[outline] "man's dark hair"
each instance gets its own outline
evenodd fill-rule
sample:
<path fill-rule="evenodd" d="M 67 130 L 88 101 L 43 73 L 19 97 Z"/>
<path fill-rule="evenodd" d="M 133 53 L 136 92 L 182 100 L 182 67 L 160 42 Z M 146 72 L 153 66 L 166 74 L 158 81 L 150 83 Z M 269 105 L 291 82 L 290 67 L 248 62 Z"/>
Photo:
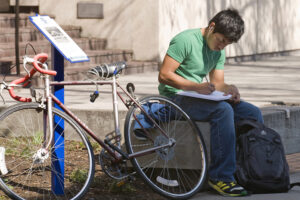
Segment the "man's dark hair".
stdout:
<path fill-rule="evenodd" d="M 244 22 L 237 10 L 233 9 L 228 9 L 221 11 L 218 13 L 209 21 L 209 25 L 213 22 L 215 23 L 214 32 L 215 33 L 219 33 L 223 34 L 226 38 L 232 42 L 237 42 L 243 34 L 244 32 Z"/>

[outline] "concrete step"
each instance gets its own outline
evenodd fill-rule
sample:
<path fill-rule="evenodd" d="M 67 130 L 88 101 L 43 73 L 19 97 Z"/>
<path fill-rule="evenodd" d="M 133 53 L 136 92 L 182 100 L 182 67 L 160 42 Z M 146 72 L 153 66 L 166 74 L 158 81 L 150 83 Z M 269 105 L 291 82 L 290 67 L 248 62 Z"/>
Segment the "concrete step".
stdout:
<path fill-rule="evenodd" d="M 44 36 L 33 26 L 29 27 L 23 28 L 21 28 L 19 34 L 19 41 L 22 42 L 38 41 L 42 40 L 46 40 Z M 13 28 L 6 28 L 0 30 L 0 43 L 7 42 L 14 43 L 15 41 L 15 29 Z M 81 28 L 76 26 L 62 26 L 63 30 L 72 38 L 79 38 L 81 33 Z"/>
<path fill-rule="evenodd" d="M 13 13 L 0 13 L 0 27 L 3 28 L 11 28 L 15 27 L 15 14 Z M 25 27 L 32 26 L 32 25 L 29 19 L 29 16 L 33 16 L 33 14 L 28 14 L 20 13 L 19 18 L 19 27 Z"/>
<path fill-rule="evenodd" d="M 133 51 L 131 50 L 106 49 L 105 49 L 101 50 L 91 50 L 85 51 L 88 56 L 90 59 L 89 66 L 94 66 L 105 63 L 110 63 L 122 61 L 131 61 L 133 58 Z M 70 62 L 66 60 L 64 61 L 64 65 L 67 69 L 69 66 L 77 68 L 76 67 L 80 68 L 85 65 L 87 65 L 87 63 L 86 62 L 78 63 L 70 63 Z M 11 62 L 13 65 L 15 62 L 15 58 L 14 56 L 10 56 L 8 57 L 1 57 L 0 59 L 0 63 L 1 63 L 5 62 L 7 65 L 7 62 Z M 50 48 L 40 49 L 42 51 L 38 51 L 38 49 L 36 49 L 37 52 L 41 52 L 48 53 L 49 56 L 50 54 Z M 15 74 L 16 72 L 16 68 L 11 69 L 11 74 Z M 51 66 L 51 55 L 48 61 L 48 65 Z M 20 69 L 22 71 L 24 71 L 23 67 L 21 64 Z M 22 63 L 22 57 L 20 57 L 20 63 Z M 32 50 L 30 48 L 29 51 L 32 54 Z M 33 55 L 28 55 L 28 56 L 33 57 Z"/>
<path fill-rule="evenodd" d="M 15 75 L 11 75 L 7 74 L 9 75 L 0 74 L 0 84 L 2 81 L 6 81 L 4 82 L 9 83 L 14 80 L 15 80 L 23 77 L 27 74 L 23 73 L 19 76 Z M 1 99 L 0 101 L 1 103 Z"/>
<path fill-rule="evenodd" d="M 73 40 L 76 42 L 79 47 L 85 51 L 88 50 L 102 50 L 106 48 L 106 39 L 88 38 L 74 38 Z M 20 55 L 20 56 L 24 56 L 25 54 L 25 49 L 27 44 L 30 43 L 34 48 L 36 52 L 44 52 L 50 54 L 51 50 L 51 44 L 47 41 L 49 40 L 39 40 L 41 41 L 21 42 L 19 43 Z M 15 55 L 15 44 L 11 42 L 9 43 L 5 42 L 7 43 L 0 43 L 0 58 L 3 57 L 11 57 Z M 33 50 L 29 48 L 27 51 L 27 54 L 29 50 Z"/>

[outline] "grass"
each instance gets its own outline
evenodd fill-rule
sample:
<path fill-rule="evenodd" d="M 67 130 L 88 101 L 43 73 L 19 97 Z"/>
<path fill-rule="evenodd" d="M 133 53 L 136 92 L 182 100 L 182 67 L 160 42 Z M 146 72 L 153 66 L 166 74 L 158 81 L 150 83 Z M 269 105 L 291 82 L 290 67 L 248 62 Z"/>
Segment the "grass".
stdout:
<path fill-rule="evenodd" d="M 0 195 L 0 200 L 9 200 L 10 198 L 4 195 Z"/>
<path fill-rule="evenodd" d="M 75 170 L 71 172 L 70 177 L 71 178 L 69 178 L 71 182 L 82 183 L 84 183 L 86 181 L 88 174 L 88 172 L 86 170 L 76 169 Z"/>
<path fill-rule="evenodd" d="M 32 150 L 34 148 L 38 145 L 41 146 L 43 142 L 43 132 L 39 131 L 38 131 L 31 137 L 14 137 L 6 141 L 6 145 L 4 145 L 10 148 L 6 148 L 6 155 L 20 155 L 23 157 L 28 157 L 28 155 Z M 22 150 L 20 153 L 19 150 Z"/>
<path fill-rule="evenodd" d="M 129 182 L 125 181 L 113 181 L 110 185 L 109 191 L 113 193 L 129 193 L 136 192 L 136 188 Z"/>

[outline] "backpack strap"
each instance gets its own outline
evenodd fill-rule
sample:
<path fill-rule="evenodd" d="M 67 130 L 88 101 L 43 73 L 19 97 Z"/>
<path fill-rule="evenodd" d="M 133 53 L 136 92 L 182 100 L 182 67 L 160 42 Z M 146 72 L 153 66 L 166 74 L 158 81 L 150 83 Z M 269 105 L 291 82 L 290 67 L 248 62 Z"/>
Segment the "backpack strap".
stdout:
<path fill-rule="evenodd" d="M 255 120 L 249 119 L 243 119 L 245 120 L 238 121 L 237 126 L 237 127 L 250 126 L 253 128 L 261 128 L 262 126 L 263 125 Z"/>
<path fill-rule="evenodd" d="M 255 120 L 251 119 L 245 119 L 238 121 L 236 125 L 236 129 L 237 135 L 241 135 L 240 134 L 246 133 L 250 130 L 254 128 L 262 129 L 264 128 L 264 124 L 261 123 Z"/>

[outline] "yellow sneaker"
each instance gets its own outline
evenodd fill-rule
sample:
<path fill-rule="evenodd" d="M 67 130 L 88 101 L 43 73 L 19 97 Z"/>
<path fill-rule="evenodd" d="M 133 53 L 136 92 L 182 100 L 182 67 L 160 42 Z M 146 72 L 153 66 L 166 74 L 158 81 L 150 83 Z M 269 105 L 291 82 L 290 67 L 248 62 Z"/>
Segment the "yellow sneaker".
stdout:
<path fill-rule="evenodd" d="M 220 194 L 224 196 L 238 197 L 239 196 L 247 196 L 248 194 L 248 193 L 243 187 L 239 185 L 235 182 L 229 182 L 217 181 L 209 180 L 208 183 L 212 188 Z"/>

